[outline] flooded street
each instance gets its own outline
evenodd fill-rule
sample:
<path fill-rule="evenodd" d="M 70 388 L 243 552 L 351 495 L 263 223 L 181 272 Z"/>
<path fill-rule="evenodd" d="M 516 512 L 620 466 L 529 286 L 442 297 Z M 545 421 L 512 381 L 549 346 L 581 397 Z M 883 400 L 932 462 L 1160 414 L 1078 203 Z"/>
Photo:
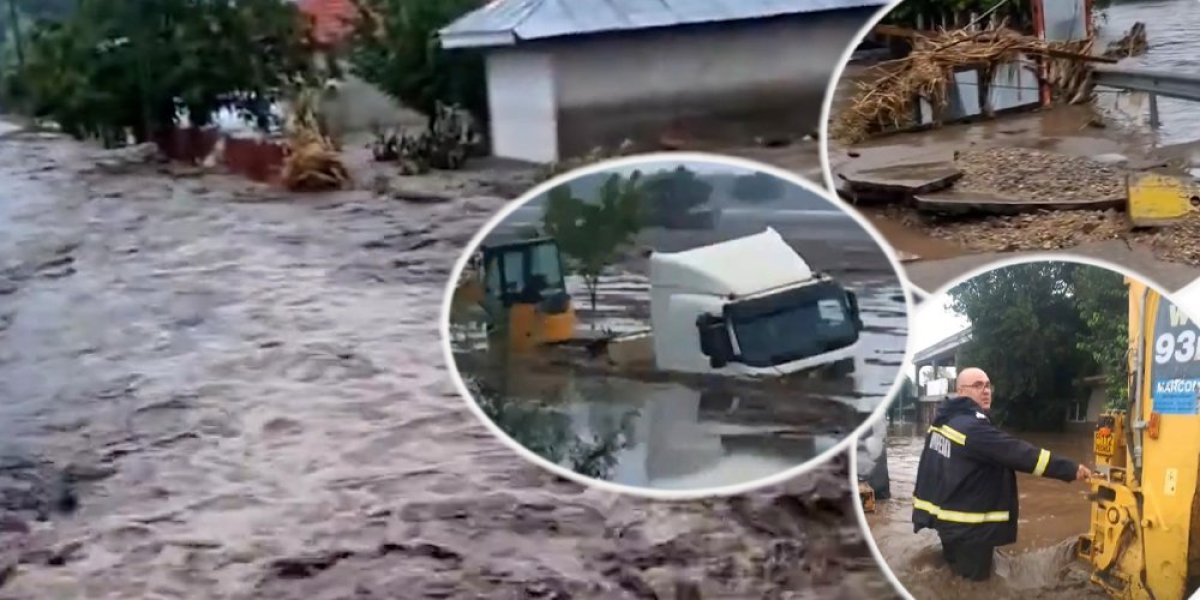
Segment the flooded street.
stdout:
<path fill-rule="evenodd" d="M 1085 565 L 1073 557 L 1073 542 L 1088 529 L 1090 508 L 1086 486 L 1019 474 L 1020 516 L 1017 543 L 1000 548 L 992 580 L 977 584 L 955 578 L 944 564 L 937 534 L 930 529 L 914 535 L 911 522 L 912 492 L 924 437 L 913 424 L 892 424 L 886 443 L 892 498 L 878 503 L 876 512 L 866 515 L 872 535 L 889 566 L 914 597 L 920 600 L 948 599 L 975 596 L 1003 599 L 1108 598 L 1099 589 L 1088 583 Z M 1087 432 L 1056 434 L 1014 434 L 1028 442 L 1087 464 L 1092 464 L 1091 435 Z"/>
<path fill-rule="evenodd" d="M 1100 42 L 1104 44 L 1116 39 L 1138 22 L 1145 23 L 1148 46 L 1146 54 L 1125 59 L 1118 63 L 1120 67 L 1200 76 L 1200 41 L 1194 33 L 1200 29 L 1200 4 L 1194 0 L 1150 0 L 1130 1 L 1116 0 L 1104 11 L 1105 19 L 1101 21 Z M 1162 124 L 1156 133 L 1159 145 L 1168 145 L 1200 142 L 1200 107 L 1196 102 L 1165 97 L 1158 100 L 1159 117 Z M 1135 115 L 1139 123 L 1148 123 L 1148 106 L 1145 94 L 1125 94 L 1116 104 L 1129 115 Z M 1193 167 L 1200 167 L 1200 157 L 1198 157 Z"/>
<path fill-rule="evenodd" d="M 874 566 L 853 520 L 843 461 L 783 486 L 725 501 L 656 504 L 587 489 L 530 466 L 489 434 L 457 395 L 443 363 L 436 324 L 449 270 L 471 236 L 505 202 L 468 185 L 457 185 L 461 199 L 440 203 L 406 203 L 356 191 L 309 197 L 286 196 L 221 176 L 167 177 L 148 165 L 119 174 L 97 172 L 89 150 L 68 140 L 0 138 L 0 178 L 6 193 L 0 208 L 0 596 L 3 600 L 170 598 L 646 598 L 696 592 L 702 597 L 831 598 L 889 597 L 891 591 Z"/>
<path fill-rule="evenodd" d="M 854 374 L 832 381 L 800 380 L 767 384 L 694 382 L 663 380 L 647 381 L 621 377 L 534 370 L 521 365 L 521 361 L 487 354 L 486 342 L 474 337 L 455 346 L 459 371 L 477 379 L 485 413 L 515 440 L 546 458 L 589 476 L 631 486 L 682 490 L 734 485 L 774 476 L 824 452 L 846 437 L 882 402 L 893 383 L 904 355 L 907 328 L 902 290 L 894 279 L 846 279 L 843 283 L 859 294 L 865 327 Z M 593 314 L 586 299 L 579 305 L 581 326 L 628 332 L 647 327 L 649 316 L 649 283 L 643 274 L 627 273 L 607 278 L 599 288 L 597 311 Z M 587 298 L 581 283 L 572 278 L 567 281 L 574 298 Z"/>
<path fill-rule="evenodd" d="M 635 249 L 601 278 L 594 310 L 582 279 L 568 276 L 566 284 L 579 318 L 577 329 L 626 333 L 651 329 L 649 261 L 643 251 L 677 252 L 757 234 L 771 227 L 815 270 L 827 272 L 858 295 L 864 324 L 852 374 L 827 381 L 801 376 L 760 383 L 736 382 L 731 378 L 684 378 L 657 371 L 650 377 L 581 371 L 562 364 L 532 366 L 538 359 L 504 355 L 480 335 L 462 336 L 454 349 L 459 372 L 472 378 L 485 413 L 518 444 L 574 472 L 632 487 L 683 490 L 731 486 L 774 476 L 829 450 L 855 429 L 883 400 L 897 378 L 907 339 L 905 294 L 893 267 L 875 240 L 854 219 L 821 197 L 797 191 L 792 199 L 740 203 L 718 193 L 702 206 L 719 210 L 712 227 L 683 229 L 645 227 L 636 234 Z M 488 233 L 489 239 L 504 239 L 539 225 L 546 204 L 539 196 L 513 212 Z"/>

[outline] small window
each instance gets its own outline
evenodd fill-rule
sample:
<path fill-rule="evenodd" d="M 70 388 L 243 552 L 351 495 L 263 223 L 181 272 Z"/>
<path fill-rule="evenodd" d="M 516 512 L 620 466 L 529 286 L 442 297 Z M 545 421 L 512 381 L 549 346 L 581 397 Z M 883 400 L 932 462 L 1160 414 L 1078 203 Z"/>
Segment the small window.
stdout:
<path fill-rule="evenodd" d="M 1087 399 L 1073 401 L 1068 409 L 1068 421 L 1078 423 L 1087 421 L 1088 403 Z"/>
<path fill-rule="evenodd" d="M 544 243 L 531 248 L 531 278 L 541 276 L 546 289 L 557 291 L 562 289 L 563 281 L 563 275 L 559 259 L 558 249 L 554 244 Z"/>

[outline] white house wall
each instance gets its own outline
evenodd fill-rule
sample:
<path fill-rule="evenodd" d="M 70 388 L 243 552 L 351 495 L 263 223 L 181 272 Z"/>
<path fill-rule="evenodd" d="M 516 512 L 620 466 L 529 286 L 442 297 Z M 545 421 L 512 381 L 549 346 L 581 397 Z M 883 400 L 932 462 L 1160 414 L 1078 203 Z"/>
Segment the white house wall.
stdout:
<path fill-rule="evenodd" d="M 757 124 L 761 133 L 776 133 L 783 129 L 801 132 L 816 131 L 825 90 L 842 52 L 873 11 L 832 12 L 729 24 L 686 28 L 667 28 L 626 34 L 571 38 L 538 45 L 553 50 L 560 124 L 559 145 L 565 153 L 581 153 L 598 144 L 616 144 L 625 138 L 655 138 L 673 122 L 686 123 L 689 128 L 725 120 L 724 132 L 741 135 Z"/>
<path fill-rule="evenodd" d="M 498 50 L 488 54 L 486 62 L 489 114 L 490 114 L 492 151 L 496 156 L 536 162 L 556 161 L 558 148 L 557 139 L 555 91 L 553 76 L 554 59 L 550 54 L 538 51 Z"/>

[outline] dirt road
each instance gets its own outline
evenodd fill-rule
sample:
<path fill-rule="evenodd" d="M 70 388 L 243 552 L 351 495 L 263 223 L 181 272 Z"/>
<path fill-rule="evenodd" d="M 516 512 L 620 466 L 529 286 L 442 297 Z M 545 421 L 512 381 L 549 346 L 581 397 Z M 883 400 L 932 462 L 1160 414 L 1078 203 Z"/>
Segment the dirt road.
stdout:
<path fill-rule="evenodd" d="M 251 598 L 653 598 L 657 597 L 884 598 L 892 593 L 868 555 L 851 513 L 843 464 L 777 489 L 729 501 L 681 504 L 653 503 L 585 490 L 522 462 L 477 424 L 450 383 L 435 326 L 445 282 L 458 251 L 502 202 L 457 183 L 461 200 L 417 205 L 358 191 L 306 198 L 265 196 L 263 190 L 224 177 L 168 177 L 143 166 L 122 175 L 96 171 L 87 149 L 70 141 L 5 137 L 0 143 L 0 448 L 0 599 Z"/>

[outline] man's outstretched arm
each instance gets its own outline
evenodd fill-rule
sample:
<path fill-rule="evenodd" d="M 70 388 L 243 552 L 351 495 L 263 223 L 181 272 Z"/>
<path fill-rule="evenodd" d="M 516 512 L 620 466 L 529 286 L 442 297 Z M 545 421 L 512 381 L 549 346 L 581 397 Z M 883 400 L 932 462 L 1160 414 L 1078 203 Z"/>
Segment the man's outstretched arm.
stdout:
<path fill-rule="evenodd" d="M 1070 459 L 1053 454 L 1048 449 L 1040 448 L 1007 434 L 992 425 L 982 421 L 964 428 L 961 444 L 974 459 L 994 463 L 1019 471 L 1041 477 L 1047 477 L 1070 482 L 1090 477 L 1090 471 L 1082 465 Z"/>

